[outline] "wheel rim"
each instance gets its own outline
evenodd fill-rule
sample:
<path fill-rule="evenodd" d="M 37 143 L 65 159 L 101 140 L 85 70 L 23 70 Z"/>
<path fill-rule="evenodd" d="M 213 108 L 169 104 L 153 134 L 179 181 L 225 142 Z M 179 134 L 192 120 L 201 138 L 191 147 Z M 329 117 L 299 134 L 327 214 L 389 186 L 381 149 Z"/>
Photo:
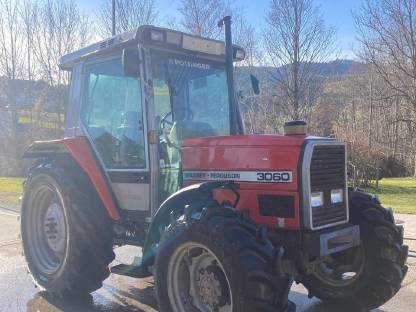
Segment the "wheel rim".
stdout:
<path fill-rule="evenodd" d="M 337 253 L 328 256 L 322 261 L 315 265 L 314 270 L 314 275 L 323 282 L 331 286 L 338 287 L 343 287 L 351 285 L 358 279 L 359 279 L 364 270 L 366 258 L 365 255 L 365 250 L 362 242 L 359 246 Z"/>
<path fill-rule="evenodd" d="M 62 204 L 63 203 L 61 195 L 50 185 L 41 185 L 33 192 L 33 196 L 30 198 L 31 206 L 28 213 L 29 217 L 26 223 L 28 229 L 29 229 L 27 237 L 30 250 L 31 258 L 37 270 L 41 273 L 48 275 L 52 274 L 59 270 L 64 260 L 67 246 L 67 231 L 66 220 Z"/>
<path fill-rule="evenodd" d="M 167 278 L 168 294 L 173 311 L 177 312 L 182 311 L 193 311 L 210 312 L 214 311 L 221 312 L 232 312 L 232 294 L 230 290 L 230 284 L 222 264 L 211 250 L 201 244 L 193 242 L 189 242 L 178 247 L 173 254 L 169 262 Z"/>

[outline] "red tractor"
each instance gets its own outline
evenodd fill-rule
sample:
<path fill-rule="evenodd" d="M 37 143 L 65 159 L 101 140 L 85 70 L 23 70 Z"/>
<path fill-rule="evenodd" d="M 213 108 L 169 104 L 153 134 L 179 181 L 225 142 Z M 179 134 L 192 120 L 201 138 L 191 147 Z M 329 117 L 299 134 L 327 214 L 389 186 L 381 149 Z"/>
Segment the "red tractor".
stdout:
<path fill-rule="evenodd" d="M 25 183 L 21 217 L 21 228 L 24 250 L 30 271 L 39 286 L 58 296 L 74 296 L 96 291 L 111 273 L 140 278 L 153 275 L 160 311 L 216 311 L 220 312 L 269 311 L 294 311 L 296 306 L 287 299 L 293 281 L 304 283 L 311 296 L 342 305 L 352 305 L 362 310 L 380 306 L 398 292 L 406 272 L 407 246 L 403 245 L 403 229 L 395 224 L 392 211 L 383 207 L 375 196 L 347 187 L 345 144 L 335 139 L 305 136 L 305 123 L 298 121 L 286 123 L 286 135 L 246 135 L 234 95 L 233 62 L 244 59 L 244 50 L 231 44 L 230 17 L 223 19 L 226 37 L 225 43 L 152 26 L 142 26 L 133 31 L 121 34 L 62 57 L 61 68 L 72 73 L 64 140 L 33 143 L 24 156 L 35 161 Z M 142 247 L 142 260 L 131 265 L 120 264 L 108 269 L 114 258 L 113 246 L 133 245 Z"/>

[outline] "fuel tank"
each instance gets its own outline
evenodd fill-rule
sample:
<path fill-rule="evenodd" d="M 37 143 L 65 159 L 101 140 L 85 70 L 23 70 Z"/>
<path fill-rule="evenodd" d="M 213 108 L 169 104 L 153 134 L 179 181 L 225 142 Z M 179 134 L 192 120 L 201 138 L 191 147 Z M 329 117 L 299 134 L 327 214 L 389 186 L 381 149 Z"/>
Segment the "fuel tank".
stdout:
<path fill-rule="evenodd" d="M 299 176 L 298 169 L 301 158 L 302 147 L 306 139 L 304 135 L 240 135 L 231 136 L 199 138 L 184 140 L 182 144 L 182 164 L 184 185 L 188 185 L 205 181 L 220 180 L 232 180 L 239 183 L 241 199 L 236 208 L 247 210 L 252 218 L 257 222 L 268 226 L 289 229 L 298 229 L 300 225 L 299 197 Z M 232 194 L 227 194 L 227 190 L 215 193 L 218 201 L 228 200 L 232 202 Z"/>

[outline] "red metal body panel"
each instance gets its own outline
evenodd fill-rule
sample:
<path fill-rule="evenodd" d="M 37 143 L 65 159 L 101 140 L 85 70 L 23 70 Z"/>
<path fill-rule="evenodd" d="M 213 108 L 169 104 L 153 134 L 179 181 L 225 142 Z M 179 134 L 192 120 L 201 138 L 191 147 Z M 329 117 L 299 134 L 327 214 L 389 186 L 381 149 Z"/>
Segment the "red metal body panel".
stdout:
<path fill-rule="evenodd" d="M 298 184 L 298 167 L 302 145 L 305 140 L 305 136 L 251 135 L 246 136 L 233 136 L 191 139 L 183 141 L 182 164 L 184 171 L 292 171 L 293 178 L 291 183 L 274 183 L 240 182 L 240 194 L 241 198 L 237 208 L 249 211 L 250 215 L 256 223 L 276 228 L 277 227 L 288 229 L 300 229 L 300 208 Z M 295 213 L 293 218 L 280 218 L 260 215 L 258 199 L 258 195 L 276 195 L 293 196 L 295 205 Z M 234 195 L 228 191 L 221 190 L 215 192 L 216 199 L 220 201 L 229 200 L 233 203 Z M 186 185 L 202 182 L 201 181 L 185 181 Z"/>
<path fill-rule="evenodd" d="M 305 135 L 293 135 L 289 136 L 277 135 L 235 135 L 233 136 L 221 136 L 201 138 L 187 139 L 183 141 L 183 146 L 189 146 L 187 147 L 198 146 L 264 146 L 298 146 L 302 145 L 305 139 Z"/>
<path fill-rule="evenodd" d="M 95 188 L 107 211 L 109 215 L 112 219 L 116 220 L 120 219 L 120 215 L 113 199 L 109 188 L 105 178 L 102 173 L 96 162 L 96 160 L 90 147 L 85 137 L 75 137 L 73 138 L 66 138 L 60 141 L 67 149 L 71 154 L 75 161 L 76 161 L 89 177 Z"/>

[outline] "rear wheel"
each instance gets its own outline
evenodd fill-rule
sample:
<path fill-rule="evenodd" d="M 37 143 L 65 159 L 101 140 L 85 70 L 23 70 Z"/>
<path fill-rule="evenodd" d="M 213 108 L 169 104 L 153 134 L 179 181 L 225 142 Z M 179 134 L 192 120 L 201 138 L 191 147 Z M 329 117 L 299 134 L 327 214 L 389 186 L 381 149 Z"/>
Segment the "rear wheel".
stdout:
<path fill-rule="evenodd" d="M 349 192 L 350 223 L 360 226 L 361 245 L 329 256 L 315 266 L 313 273 L 305 277 L 303 282 L 311 294 L 327 302 L 344 305 L 355 305 L 360 309 L 368 310 L 379 307 L 395 295 L 401 287 L 401 283 L 407 271 L 406 261 L 408 249 L 403 243 L 403 235 L 402 228 L 395 225 L 393 216 L 390 210 L 384 209 L 376 198 L 360 191 L 353 190 Z"/>
<path fill-rule="evenodd" d="M 37 285 L 56 295 L 63 296 L 79 295 L 92 292 L 102 286 L 102 281 L 109 276 L 108 264 L 115 258 L 112 248 L 112 228 L 111 223 L 94 189 L 87 183 L 77 183 L 66 176 L 59 170 L 40 167 L 31 174 L 26 183 L 22 208 L 21 227 L 23 246 L 29 269 Z"/>
<path fill-rule="evenodd" d="M 33 263 L 40 271 L 50 275 L 58 271 L 65 257 L 68 235 L 66 220 L 63 208 L 63 199 L 61 193 L 56 189 L 52 183 L 38 183 L 33 188 L 31 201 L 34 208 L 24 214 L 28 217 L 29 222 L 25 222 L 28 235 L 23 238 L 28 240 L 29 254 L 32 255 L 31 259 Z"/>
<path fill-rule="evenodd" d="M 240 215 L 232 210 L 216 206 L 204 209 L 196 218 L 181 216 L 175 219 L 165 228 L 161 245 L 156 258 L 155 267 L 155 280 L 159 307 L 162 312 L 169 311 L 179 312 L 184 311 L 206 312 L 211 311 L 225 312 L 264 311 L 294 311 L 294 305 L 287 300 L 288 293 L 291 285 L 291 279 L 284 276 L 279 272 L 279 262 L 282 250 L 274 248 L 262 234 L 258 227 L 246 220 L 242 219 Z"/>

